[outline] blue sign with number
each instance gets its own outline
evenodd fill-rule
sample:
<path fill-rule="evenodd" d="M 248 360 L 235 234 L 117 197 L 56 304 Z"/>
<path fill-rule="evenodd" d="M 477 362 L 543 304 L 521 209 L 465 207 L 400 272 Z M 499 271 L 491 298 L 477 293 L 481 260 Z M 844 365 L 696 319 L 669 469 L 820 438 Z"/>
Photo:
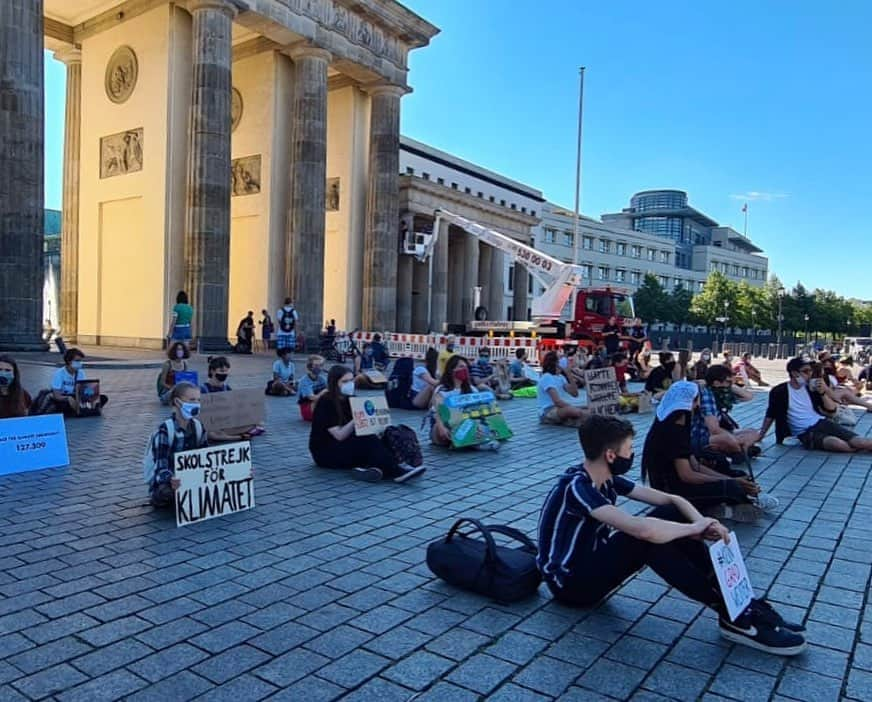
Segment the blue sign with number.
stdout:
<path fill-rule="evenodd" d="M 0 476 L 8 474 L 65 466 L 69 464 L 68 448 L 63 415 L 57 414 L 7 419 L 0 420 Z"/>

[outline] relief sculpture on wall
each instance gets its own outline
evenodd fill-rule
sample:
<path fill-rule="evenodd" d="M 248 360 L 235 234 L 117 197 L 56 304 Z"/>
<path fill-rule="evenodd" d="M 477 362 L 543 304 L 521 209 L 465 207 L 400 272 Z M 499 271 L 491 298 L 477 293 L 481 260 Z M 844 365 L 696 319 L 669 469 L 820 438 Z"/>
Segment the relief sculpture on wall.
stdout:
<path fill-rule="evenodd" d="M 231 192 L 233 196 L 240 196 L 260 193 L 261 187 L 261 154 L 233 159 L 231 163 Z"/>
<path fill-rule="evenodd" d="M 107 178 L 143 170 L 143 128 L 137 128 L 100 138 L 100 178 Z"/>
<path fill-rule="evenodd" d="M 235 131 L 242 117 L 244 108 L 243 100 L 240 91 L 236 88 L 232 86 L 231 95 L 231 132 Z"/>
<path fill-rule="evenodd" d="M 328 178 L 326 182 L 325 203 L 325 207 L 326 211 L 338 211 L 340 208 L 340 178 L 336 177 L 337 178 Z"/>
<path fill-rule="evenodd" d="M 119 104 L 124 103 L 130 96 L 135 88 L 138 76 L 138 64 L 136 55 L 130 47 L 125 45 L 118 48 L 112 55 L 107 64 L 104 81 L 107 97 L 113 102 Z"/>

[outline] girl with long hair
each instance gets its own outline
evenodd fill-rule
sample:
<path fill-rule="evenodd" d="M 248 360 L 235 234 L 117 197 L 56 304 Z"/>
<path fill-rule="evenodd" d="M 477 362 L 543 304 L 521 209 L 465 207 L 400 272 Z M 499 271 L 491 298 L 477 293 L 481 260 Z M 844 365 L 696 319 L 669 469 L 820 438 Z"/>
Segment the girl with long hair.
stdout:
<path fill-rule="evenodd" d="M 431 440 L 435 445 L 448 446 L 452 443 L 450 430 L 439 415 L 439 406 L 449 397 L 460 394 L 469 394 L 475 391 L 470 382 L 470 373 L 468 363 L 462 356 L 454 355 L 447 360 L 438 385 L 433 392 L 431 411 Z"/>
<path fill-rule="evenodd" d="M 4 355 L 0 357 L 0 419 L 27 416 L 32 401 L 31 397 L 21 385 L 20 372 L 17 364 L 11 356 Z"/>

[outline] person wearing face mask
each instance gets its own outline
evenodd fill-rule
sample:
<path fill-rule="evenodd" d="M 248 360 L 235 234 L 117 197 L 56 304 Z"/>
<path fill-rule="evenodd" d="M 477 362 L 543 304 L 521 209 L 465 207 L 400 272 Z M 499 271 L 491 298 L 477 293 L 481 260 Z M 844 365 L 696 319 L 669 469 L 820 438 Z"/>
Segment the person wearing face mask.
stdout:
<path fill-rule="evenodd" d="M 650 372 L 646 381 L 645 390 L 652 394 L 652 399 L 658 400 L 666 393 L 673 381 L 673 375 L 676 365 L 673 353 L 666 351 L 659 353 L 659 365 Z"/>
<path fill-rule="evenodd" d="M 614 417 L 592 415 L 578 430 L 585 461 L 562 474 L 546 499 L 539 520 L 537 565 L 547 586 L 556 600 L 569 607 L 592 607 L 647 565 L 671 587 L 718 613 L 720 634 L 729 640 L 778 655 L 796 655 L 806 647 L 802 626 L 785 621 L 765 600 L 756 599 L 732 622 L 716 580 L 708 550 L 701 539 L 729 541 L 729 531 L 715 519 L 705 517 L 686 499 L 638 484 L 624 477 L 633 466 L 633 425 Z M 646 514 L 631 515 L 615 506 L 619 495 L 656 507 Z"/>
<path fill-rule="evenodd" d="M 364 343 L 362 350 L 354 359 L 355 386 L 359 389 L 380 389 L 385 387 L 385 383 L 378 380 L 381 369 L 376 361 L 376 351 L 374 343 Z"/>
<path fill-rule="evenodd" d="M 693 415 L 691 431 L 691 445 L 694 453 L 698 458 L 708 451 L 715 451 L 730 457 L 744 456 L 747 451 L 753 458 L 761 453 L 756 444 L 758 432 L 752 429 L 741 429 L 729 415 L 734 403 L 731 371 L 719 364 L 708 368 L 704 379 L 705 384 L 700 390 L 698 407 Z"/>
<path fill-rule="evenodd" d="M 770 384 L 763 380 L 760 371 L 752 363 L 752 353 L 746 352 L 741 355 L 741 360 L 733 367 L 733 372 L 736 377 L 741 378 L 744 385 L 749 385 L 751 380 L 761 387 L 768 387 Z"/>
<path fill-rule="evenodd" d="M 742 522 L 753 522 L 760 518 L 764 511 L 774 510 L 780 503 L 774 497 L 764 494 L 756 483 L 746 477 L 729 477 L 700 463 L 693 452 L 691 444 L 691 422 L 699 397 L 699 385 L 689 381 L 679 381 L 672 384 L 657 407 L 655 419 L 645 440 L 642 462 L 642 477 L 655 489 L 682 496 L 710 516 Z"/>
<path fill-rule="evenodd" d="M 207 434 L 198 418 L 200 409 L 200 391 L 193 383 L 181 382 L 174 385 L 168 396 L 169 403 L 172 408 L 172 416 L 163 422 L 149 440 L 153 469 L 150 476 L 146 476 L 151 504 L 158 508 L 172 507 L 174 503 L 174 491 L 178 488 L 179 482 L 174 476 L 174 455 L 179 452 L 201 448 L 208 445 Z"/>
<path fill-rule="evenodd" d="M 0 419 L 22 417 L 27 415 L 32 402 L 31 395 L 21 386 L 20 372 L 14 358 L 2 354 L 0 358 Z"/>
<path fill-rule="evenodd" d="M 828 395 L 825 381 L 820 377 L 811 382 L 812 364 L 801 356 L 790 360 L 787 365 L 789 380 L 772 388 L 764 420 L 757 440 L 762 441 L 774 422 L 776 430 L 776 443 L 781 444 L 788 436 L 795 436 L 806 449 L 839 452 L 872 451 L 872 440 L 861 437 L 832 420 L 837 410 L 837 403 Z"/>
<path fill-rule="evenodd" d="M 700 357 L 693 367 L 691 374 L 693 380 L 698 381 L 705 381 L 706 373 L 710 366 L 712 357 L 711 349 L 707 348 L 703 348 L 700 354 Z"/>
<path fill-rule="evenodd" d="M 274 363 L 272 369 L 273 378 L 267 384 L 265 393 L 269 395 L 278 396 L 288 396 L 296 394 L 295 366 L 290 349 L 284 348 L 277 350 L 277 359 Z"/>
<path fill-rule="evenodd" d="M 468 394 L 476 392 L 470 382 L 470 374 L 468 364 L 461 356 L 455 355 L 450 358 L 445 365 L 445 369 L 441 376 L 439 384 L 433 392 L 429 417 L 431 429 L 431 440 L 433 444 L 441 446 L 451 446 L 451 431 L 439 415 L 439 406 L 449 397 L 461 394 Z"/>
<path fill-rule="evenodd" d="M 52 376 L 51 389 L 51 398 L 54 403 L 54 411 L 62 413 L 66 416 L 76 416 L 78 412 L 78 404 L 76 398 L 76 383 L 87 379 L 83 370 L 85 354 L 77 348 L 69 348 L 64 355 L 64 366 L 58 369 Z M 101 409 L 109 401 L 106 395 L 100 395 L 100 405 Z"/>
<path fill-rule="evenodd" d="M 312 422 L 314 404 L 327 390 L 327 374 L 323 371 L 324 359 L 321 355 L 312 355 L 308 357 L 306 366 L 307 372 L 300 378 L 298 389 L 298 402 L 301 416 L 304 421 Z"/>
<path fill-rule="evenodd" d="M 230 370 L 230 363 L 225 356 L 208 357 L 208 375 L 206 381 L 200 385 L 200 394 L 207 394 L 232 391 L 232 389 L 228 381 Z M 252 437 L 265 433 L 265 429 L 257 425 L 250 426 L 230 427 L 223 428 L 219 431 L 209 431 L 209 440 L 217 442 L 224 442 L 248 440 Z"/>
<path fill-rule="evenodd" d="M 840 406 L 853 405 L 861 407 L 872 412 L 872 400 L 858 396 L 855 389 L 844 384 L 839 377 L 835 361 L 830 356 L 816 366 L 812 377 L 821 377 L 827 396 Z M 846 408 L 840 412 L 848 410 Z"/>
<path fill-rule="evenodd" d="M 350 369 L 341 365 L 334 365 L 327 374 L 327 388 L 315 404 L 309 441 L 309 450 L 316 464 L 321 467 L 329 468 L 350 469 L 353 478 L 368 482 L 376 482 L 387 479 L 402 483 L 423 474 L 426 469 L 422 466 L 415 468 L 399 464 L 393 454 L 376 435 L 356 436 L 349 398 L 355 394 L 354 377 Z"/>
<path fill-rule="evenodd" d="M 162 404 L 168 405 L 171 391 L 175 384 L 175 373 L 187 371 L 187 359 L 191 356 L 188 347 L 182 342 L 178 341 L 171 344 L 167 353 L 167 359 L 164 363 L 159 376 L 157 385 L 158 395 Z"/>
<path fill-rule="evenodd" d="M 499 384 L 494 367 L 490 362 L 491 355 L 489 347 L 479 347 L 478 356 L 476 362 L 470 365 L 470 371 L 471 383 L 478 391 L 498 390 Z"/>
<path fill-rule="evenodd" d="M 446 344 L 444 349 L 440 350 L 438 358 L 437 368 L 437 372 L 440 377 L 444 374 L 445 368 L 447 363 L 456 352 L 456 336 L 452 335 L 448 335 L 446 338 Z"/>

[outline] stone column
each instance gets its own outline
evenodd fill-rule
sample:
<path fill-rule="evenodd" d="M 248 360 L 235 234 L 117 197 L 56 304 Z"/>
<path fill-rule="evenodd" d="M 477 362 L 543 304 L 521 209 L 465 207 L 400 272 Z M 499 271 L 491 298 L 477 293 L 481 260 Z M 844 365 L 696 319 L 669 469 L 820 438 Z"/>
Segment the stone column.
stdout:
<path fill-rule="evenodd" d="M 230 229 L 231 105 L 231 25 L 237 9 L 229 0 L 193 0 L 188 6 L 193 18 L 192 97 L 189 125 L 190 139 L 188 159 L 187 212 L 185 250 L 185 285 L 194 310 L 193 331 L 201 350 L 228 350 L 228 308 Z"/>
<path fill-rule="evenodd" d="M 324 264 L 327 116 L 327 71 L 331 56 L 330 52 L 311 46 L 303 46 L 290 51 L 294 66 L 292 132 L 291 191 L 286 265 L 286 287 L 300 315 L 300 326 L 307 339 L 317 342 L 324 314 Z"/>
<path fill-rule="evenodd" d="M 502 252 L 489 246 L 492 250 L 489 283 L 488 302 L 489 318 L 493 320 L 502 320 L 506 318 L 505 309 L 505 283 L 504 256 Z"/>
<path fill-rule="evenodd" d="M 66 101 L 64 143 L 62 219 L 60 301 L 60 330 L 67 341 L 75 341 L 77 334 L 78 302 L 79 194 L 81 131 L 81 51 L 75 47 L 54 53 L 56 59 L 66 64 Z"/>
<path fill-rule="evenodd" d="M 398 256 L 397 273 L 396 307 L 396 323 L 393 329 L 398 332 L 408 332 L 412 330 L 413 282 L 413 266 L 414 260 L 413 256 L 400 253 Z M 415 231 L 412 213 L 407 213 L 400 219 L 406 226 L 411 235 Z M 400 227 L 397 244 L 398 248 L 402 246 L 402 227 Z"/>
<path fill-rule="evenodd" d="M 466 323 L 474 319 L 474 288 L 479 285 L 479 239 L 468 233 L 463 234 L 463 287 L 461 293 L 462 322 Z"/>
<path fill-rule="evenodd" d="M 433 271 L 432 286 L 429 292 L 431 299 L 431 317 L 429 325 L 431 331 L 435 333 L 441 333 L 448 317 L 448 265 L 449 243 L 449 223 L 442 219 L 439 226 L 438 238 L 432 254 L 433 260 Z"/>
<path fill-rule="evenodd" d="M 397 321 L 397 257 L 396 232 L 399 203 L 399 135 L 400 101 L 407 89 L 393 85 L 379 85 L 369 89 L 371 100 L 368 184 L 364 246 L 364 268 L 362 322 L 364 328 L 372 330 L 389 330 Z"/>
<path fill-rule="evenodd" d="M 429 273 L 429 261 L 419 262 L 416 259 L 413 264 L 413 286 L 412 309 L 412 326 L 411 328 L 414 333 L 423 333 L 428 331 L 427 307 L 430 294 Z"/>
<path fill-rule="evenodd" d="M 43 0 L 3 0 L 0 4 L 0 350 L 37 350 L 47 348 L 42 339 L 43 320 L 44 154 Z"/>
<path fill-rule="evenodd" d="M 479 241 L 479 256 L 478 275 L 479 285 L 482 287 L 480 304 L 488 310 L 488 319 L 495 319 L 490 310 L 489 302 L 490 300 L 491 278 L 490 277 L 493 253 L 494 249 L 489 245 Z"/>
<path fill-rule="evenodd" d="M 528 293 L 528 273 L 526 267 L 516 261 L 514 265 L 513 292 L 513 307 L 514 319 L 518 321 L 527 321 Z"/>
<path fill-rule="evenodd" d="M 448 268 L 448 322 L 455 324 L 463 322 L 463 301 L 462 297 L 464 282 L 464 267 L 465 241 L 466 233 L 462 231 L 456 232 L 449 237 Z"/>

